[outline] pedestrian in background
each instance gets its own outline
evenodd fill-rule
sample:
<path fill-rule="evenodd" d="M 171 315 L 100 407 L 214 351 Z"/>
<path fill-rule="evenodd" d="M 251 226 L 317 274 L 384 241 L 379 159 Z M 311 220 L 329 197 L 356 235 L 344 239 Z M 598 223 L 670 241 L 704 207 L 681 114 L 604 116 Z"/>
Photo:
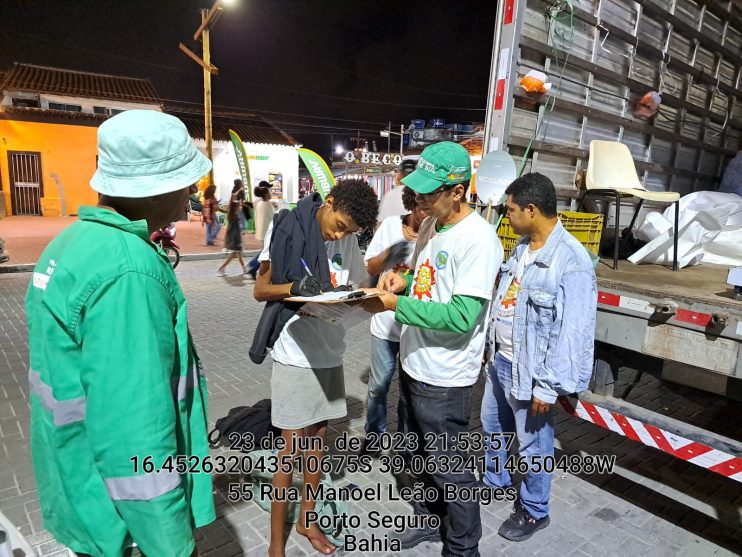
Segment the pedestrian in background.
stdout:
<path fill-rule="evenodd" d="M 217 186 L 211 185 L 204 190 L 204 199 L 202 211 L 202 219 L 206 229 L 206 245 L 213 246 L 221 228 L 217 213 L 222 211 L 219 207 L 215 194 Z"/>
<path fill-rule="evenodd" d="M 267 181 L 261 181 L 258 186 L 254 189 L 254 207 L 255 239 L 263 245 L 268 228 L 272 221 L 275 211 L 271 201 L 270 187 Z M 248 275 L 254 280 L 256 279 L 259 263 L 260 250 L 248 264 Z"/>
<path fill-rule="evenodd" d="M 241 234 L 245 233 L 247 226 L 247 222 L 250 217 L 250 209 L 252 205 L 246 199 L 244 187 L 243 183 L 241 179 L 235 179 L 234 184 L 233 193 L 236 193 L 237 198 L 241 203 L 241 209 L 239 215 L 239 229 Z"/>
<path fill-rule="evenodd" d="M 190 187 L 211 169 L 211 163 L 195 147 L 184 124 L 175 117 L 153 110 L 128 110 L 109 119 L 98 128 L 98 165 L 90 186 L 100 194 L 98 207 L 81 206 L 78 220 L 52 240 L 38 260 L 26 298 L 30 360 L 31 450 L 44 527 L 75 553 L 98 557 L 122 556 L 134 542 L 148 556 L 186 556 L 196 554 L 193 530 L 215 520 L 211 474 L 178 470 L 180 461 L 199 462 L 208 457 L 206 402 L 207 392 L 201 365 L 188 329 L 186 301 L 169 261 L 149 239 L 152 232 L 181 217 Z"/>
<path fill-rule="evenodd" d="M 481 420 L 487 442 L 487 469 L 483 482 L 492 487 L 509 487 L 512 481 L 506 467 L 508 454 L 504 443 L 491 445 L 499 435 L 516 433 L 519 447 L 518 456 L 526 460 L 528 466 L 513 513 L 500 527 L 499 534 L 512 541 L 524 541 L 549 524 L 549 505 L 551 474 L 543 470 L 543 463 L 554 455 L 554 434 L 552 408 L 558 395 L 575 393 L 587 389 L 592 372 L 597 299 L 596 277 L 589 253 L 562 225 L 557 217 L 557 198 L 554 186 L 549 178 L 539 173 L 528 173 L 514 181 L 505 191 L 507 215 L 514 231 L 522 237 L 501 269 L 499 284 L 492 308 L 489 343 L 494 349 L 486 368 L 486 381 L 481 410 Z M 541 464 L 541 472 L 534 472 Z"/>
<path fill-rule="evenodd" d="M 227 218 L 228 222 L 225 237 L 225 248 L 228 254 L 223 264 L 218 267 L 217 272 L 219 276 L 226 276 L 226 268 L 232 260 L 237 259 L 241 266 L 243 274 L 247 274 L 248 270 L 244 262 L 242 255 L 242 235 L 240 227 L 240 223 L 243 216 L 242 213 L 244 195 L 244 191 L 240 180 L 235 180 L 235 184 L 230 196 L 230 201 L 227 213 Z"/>

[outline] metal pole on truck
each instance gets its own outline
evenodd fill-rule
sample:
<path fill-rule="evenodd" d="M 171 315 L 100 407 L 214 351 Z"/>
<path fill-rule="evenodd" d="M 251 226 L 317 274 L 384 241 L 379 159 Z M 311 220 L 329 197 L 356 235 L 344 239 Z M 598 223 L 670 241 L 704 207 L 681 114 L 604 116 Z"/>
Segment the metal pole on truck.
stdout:
<path fill-rule="evenodd" d="M 504 149 L 506 143 L 512 110 L 509 109 L 512 97 L 515 68 L 518 53 L 517 40 L 522 27 L 525 10 L 525 0 L 504 0 L 498 3 L 498 8 L 493 43 L 484 132 L 483 156 L 494 150 Z"/>

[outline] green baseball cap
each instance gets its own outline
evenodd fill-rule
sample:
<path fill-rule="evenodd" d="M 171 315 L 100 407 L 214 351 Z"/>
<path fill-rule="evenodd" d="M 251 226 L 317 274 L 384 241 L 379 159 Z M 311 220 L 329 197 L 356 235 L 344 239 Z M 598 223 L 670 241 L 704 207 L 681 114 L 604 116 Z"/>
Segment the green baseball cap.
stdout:
<path fill-rule="evenodd" d="M 402 183 L 418 193 L 425 194 L 430 193 L 442 186 L 458 184 L 470 180 L 471 176 L 471 161 L 468 153 L 463 146 L 449 141 L 444 141 L 429 146 L 422 152 L 415 171 L 401 180 Z"/>

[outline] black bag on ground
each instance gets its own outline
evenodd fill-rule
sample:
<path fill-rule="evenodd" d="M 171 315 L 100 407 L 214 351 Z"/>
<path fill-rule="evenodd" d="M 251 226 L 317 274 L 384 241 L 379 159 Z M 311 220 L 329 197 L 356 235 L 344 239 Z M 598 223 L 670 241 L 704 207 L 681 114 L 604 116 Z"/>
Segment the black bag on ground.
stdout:
<path fill-rule="evenodd" d="M 217 420 L 214 428 L 208 435 L 209 444 L 213 447 L 220 446 L 227 447 L 233 446 L 244 452 L 249 452 L 261 446 L 261 441 L 271 434 L 275 437 L 281 436 L 281 430 L 273 426 L 271 422 L 271 400 L 264 399 L 251 406 L 241 406 L 232 408 L 226 416 Z M 250 436 L 242 437 L 246 434 L 252 434 L 252 447 L 242 441 Z"/>

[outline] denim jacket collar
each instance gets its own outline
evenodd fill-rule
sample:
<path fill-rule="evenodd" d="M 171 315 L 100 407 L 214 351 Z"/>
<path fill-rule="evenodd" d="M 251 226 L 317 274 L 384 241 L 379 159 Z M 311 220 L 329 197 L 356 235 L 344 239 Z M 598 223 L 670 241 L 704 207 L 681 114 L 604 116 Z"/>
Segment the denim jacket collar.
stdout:
<path fill-rule="evenodd" d="M 558 219 L 556 225 L 552 231 L 547 239 L 547 240 L 534 261 L 534 263 L 547 267 L 551 266 L 557 248 L 562 241 L 563 235 L 567 233 L 563 226 Z M 519 243 L 528 246 L 530 242 L 530 236 L 524 236 Z M 522 254 L 523 250 L 519 250 L 516 253 L 515 261 L 517 262 Z"/>

